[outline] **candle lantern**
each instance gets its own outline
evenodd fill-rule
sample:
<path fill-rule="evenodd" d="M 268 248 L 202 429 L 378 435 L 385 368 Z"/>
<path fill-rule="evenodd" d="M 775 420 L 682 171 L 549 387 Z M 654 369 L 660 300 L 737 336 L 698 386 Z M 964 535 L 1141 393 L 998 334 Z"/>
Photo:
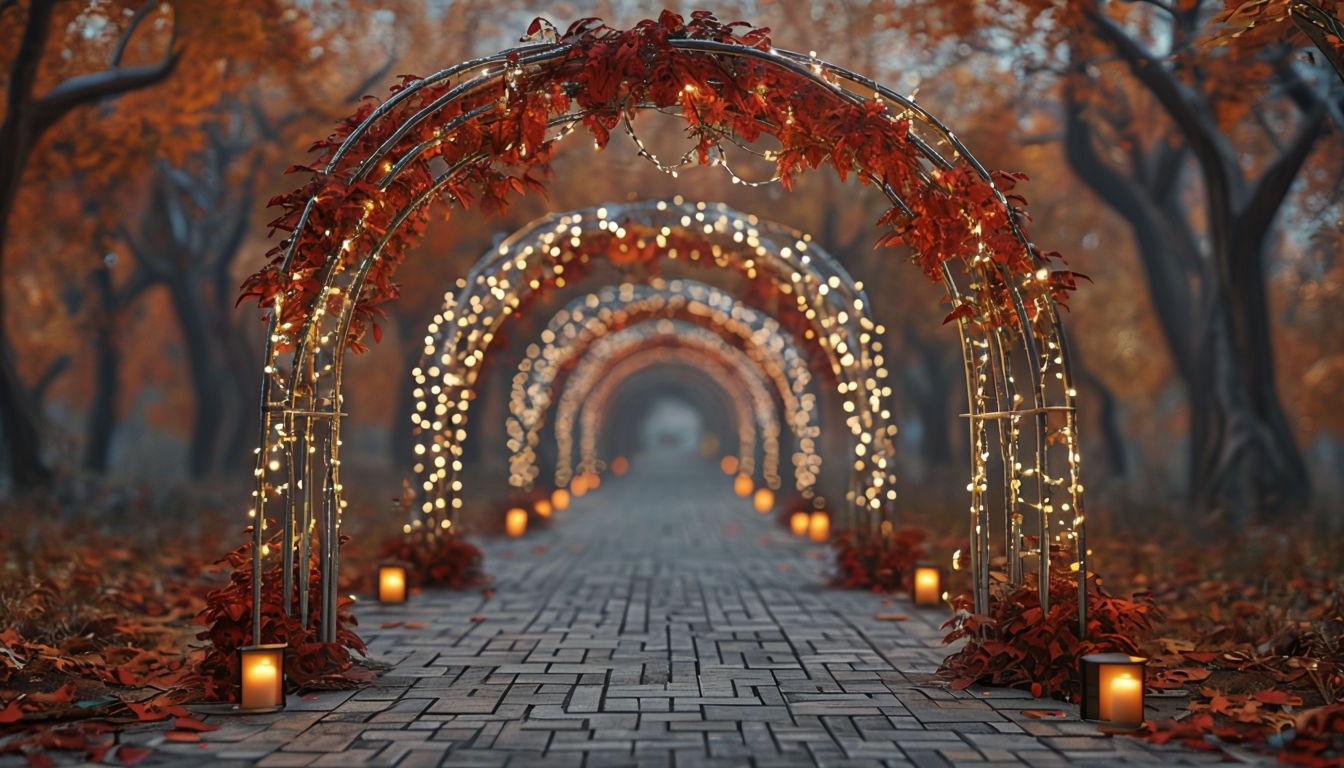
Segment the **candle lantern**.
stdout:
<path fill-rule="evenodd" d="M 407 569 L 405 563 L 395 562 L 383 562 L 378 565 L 378 571 L 377 594 L 379 602 L 390 603 L 400 603 L 405 602 L 407 595 Z"/>
<path fill-rule="evenodd" d="M 512 537 L 518 537 L 523 535 L 527 529 L 528 515 L 526 510 L 520 507 L 516 507 L 508 510 L 506 514 L 505 525 L 506 534 Z"/>
<path fill-rule="evenodd" d="M 239 647 L 238 652 L 240 676 L 240 689 L 239 710 L 255 712 L 276 711 L 284 707 L 284 674 L 285 644 L 265 644 Z"/>
<path fill-rule="evenodd" d="M 733 487 L 735 493 L 740 497 L 746 498 L 752 494 L 754 484 L 751 477 L 744 473 L 740 473 L 734 479 Z"/>
<path fill-rule="evenodd" d="M 809 514 L 804 511 L 796 511 L 790 517 L 790 529 L 793 534 L 800 537 L 808 534 L 810 521 Z"/>
<path fill-rule="evenodd" d="M 583 474 L 586 481 L 586 487 L 588 491 L 595 491 L 599 489 L 601 485 L 601 477 L 596 471 L 590 471 Z"/>
<path fill-rule="evenodd" d="M 567 509 L 570 503 L 571 497 L 569 491 L 563 488 L 559 488 L 552 493 L 551 502 L 553 509 L 557 511 L 562 511 Z"/>
<path fill-rule="evenodd" d="M 540 499 L 535 502 L 534 509 L 537 515 L 542 518 L 549 518 L 553 511 L 553 503 L 548 499 Z"/>
<path fill-rule="evenodd" d="M 767 488 L 761 488 L 756 490 L 753 496 L 753 507 L 758 513 L 765 514 L 769 513 L 774 506 L 775 499 L 773 491 Z"/>
<path fill-rule="evenodd" d="M 938 605 L 941 601 L 942 583 L 942 573 L 939 567 L 926 564 L 917 564 L 913 571 L 911 582 L 911 600 L 916 605 Z"/>
<path fill-rule="evenodd" d="M 808 534 L 810 541 L 821 543 L 826 541 L 829 537 L 830 522 L 828 513 L 822 510 L 811 512 L 809 519 Z"/>
<path fill-rule="evenodd" d="M 1104 653 L 1084 655 L 1081 661 L 1081 718 L 1120 728 L 1136 728 L 1143 723 L 1145 670 L 1146 658 L 1120 653 Z"/>

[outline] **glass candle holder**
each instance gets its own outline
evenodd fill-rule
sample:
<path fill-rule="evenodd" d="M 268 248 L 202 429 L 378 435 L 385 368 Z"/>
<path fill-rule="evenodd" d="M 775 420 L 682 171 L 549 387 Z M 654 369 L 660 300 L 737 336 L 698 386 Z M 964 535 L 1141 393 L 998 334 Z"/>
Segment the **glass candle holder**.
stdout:
<path fill-rule="evenodd" d="M 238 651 L 240 676 L 239 710 L 256 712 L 275 711 L 283 708 L 285 704 L 284 691 L 284 676 L 285 644 L 264 644 L 239 647 Z"/>
<path fill-rule="evenodd" d="M 407 566 L 403 563 L 395 562 L 385 562 L 378 565 L 378 571 L 377 594 L 379 602 L 388 603 L 401 603 L 406 601 L 408 592 Z"/>
<path fill-rule="evenodd" d="M 1137 728 L 1144 720 L 1144 691 L 1146 658 L 1120 653 L 1086 654 L 1081 661 L 1081 718 L 1094 721 L 1118 728 Z"/>

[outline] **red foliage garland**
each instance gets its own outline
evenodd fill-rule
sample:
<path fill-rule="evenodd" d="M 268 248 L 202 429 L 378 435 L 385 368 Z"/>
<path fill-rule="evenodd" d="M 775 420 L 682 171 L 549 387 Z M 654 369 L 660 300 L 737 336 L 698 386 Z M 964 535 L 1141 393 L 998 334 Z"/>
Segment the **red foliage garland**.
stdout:
<path fill-rule="evenodd" d="M 290 689 L 349 687 L 371 677 L 356 670 L 352 651 L 365 652 L 363 642 L 350 628 L 357 623 L 350 609 L 352 600 L 341 597 L 336 612 L 337 642 L 328 643 L 318 640 L 316 627 L 298 615 L 286 614 L 283 608 L 282 567 L 277 565 L 266 570 L 263 575 L 261 609 L 261 636 L 264 643 L 286 643 L 285 674 Z M 253 573 L 250 542 L 232 551 L 219 561 L 232 567 L 233 572 L 227 585 L 208 593 L 205 607 L 196 620 L 207 628 L 196 636 L 210 643 L 198 665 L 199 684 L 209 700 L 231 700 L 235 698 L 239 674 L 237 648 L 251 644 L 253 624 Z M 309 606 L 314 608 L 322 603 L 315 554 L 310 564 Z M 296 577 L 290 604 L 297 610 L 298 590 Z"/>
<path fill-rule="evenodd" d="M 1109 596 L 1094 576 L 1089 576 L 1087 596 L 1087 638 L 1078 638 L 1078 577 L 1077 573 L 1053 573 L 1050 580 L 1050 610 L 1041 610 L 1037 580 L 1029 573 L 1021 586 L 1012 586 L 1000 581 L 993 585 L 989 616 L 969 613 L 974 602 L 964 594 L 950 601 L 957 614 L 943 625 L 951 630 L 944 640 L 947 644 L 966 637 L 968 641 L 962 649 L 946 658 L 938 673 L 950 679 L 954 690 L 977 684 L 1022 688 L 1068 701 L 1078 701 L 1081 686 L 1079 663 L 1083 655 L 1102 652 L 1139 653 L 1139 642 L 1151 634 L 1153 622 L 1162 618 L 1159 610 L 1146 598 L 1132 600 Z"/>
<path fill-rule="evenodd" d="M 780 142 L 776 172 L 786 188 L 796 173 L 830 163 L 842 179 L 856 170 L 863 181 L 886 185 L 902 197 L 913 215 L 895 206 L 877 222 L 894 230 L 878 244 L 906 243 L 916 251 L 918 264 L 930 279 L 941 282 L 943 261 L 959 258 L 968 264 L 986 248 L 1005 274 L 990 273 L 983 307 L 957 306 L 953 312 L 990 325 L 1016 322 L 1005 280 L 1025 278 L 1045 266 L 1048 289 L 1062 305 L 1075 279 L 1054 253 L 1043 254 L 1018 238 L 1026 219 L 1020 195 L 1002 205 L 992 184 L 967 165 L 926 172 L 908 136 L 909 118 L 895 116 L 882 102 L 851 103 L 825 84 L 761 58 L 677 48 L 675 40 L 704 40 L 748 50 L 769 51 L 769 32 L 740 22 L 723 24 L 707 11 L 695 11 L 689 20 L 665 10 L 659 17 L 620 31 L 591 18 L 577 22 L 551 43 L 559 62 L 515 72 L 502 100 L 493 80 L 437 107 L 432 119 L 407 124 L 413 114 L 446 94 L 456 83 L 429 84 L 364 126 L 377 105 L 369 100 L 312 149 L 321 151 L 316 163 L 289 169 L 313 174 L 304 186 L 269 202 L 284 211 L 270 226 L 291 234 L 268 252 L 269 263 L 245 281 L 240 300 L 255 297 L 265 312 L 278 311 L 278 331 L 291 343 L 312 309 L 328 269 L 355 267 L 372 244 L 356 248 L 355 240 L 387 241 L 355 300 L 347 344 L 357 352 L 368 329 L 377 337 L 378 304 L 396 297 L 394 271 L 427 226 L 427 206 L 417 206 L 400 227 L 393 224 L 435 180 L 429 161 L 438 157 L 454 170 L 444 185 L 447 197 L 465 208 L 478 201 L 486 212 L 503 210 L 513 193 L 542 192 L 556 140 L 547 138 L 549 119 L 575 113 L 601 149 L 623 116 L 645 107 L 682 109 L 703 164 L 720 138 L 733 135 L 749 142 L 771 133 Z M 405 127 L 381 165 L 383 173 L 424 143 L 427 147 L 381 189 L 364 162 Z M 1006 193 L 1021 176 L 996 173 L 995 179 Z M 327 310 L 339 314 L 344 295 L 329 296 Z M 353 135 L 352 147 L 336 162 L 336 149 Z M 419 79 L 407 75 L 392 93 L 410 88 Z M 442 126 L 461 120 L 447 135 Z"/>

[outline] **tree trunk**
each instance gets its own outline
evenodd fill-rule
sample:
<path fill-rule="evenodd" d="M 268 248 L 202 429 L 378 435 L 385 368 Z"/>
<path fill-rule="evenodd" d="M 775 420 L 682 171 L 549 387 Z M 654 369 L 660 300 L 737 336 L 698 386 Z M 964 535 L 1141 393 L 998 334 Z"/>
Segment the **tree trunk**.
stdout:
<path fill-rule="evenodd" d="M 221 424 L 222 387 L 212 353 L 214 342 L 209 332 L 209 325 L 198 294 L 188 276 L 176 274 L 167 281 L 175 312 L 180 323 L 195 400 L 192 434 L 189 447 L 188 468 L 192 477 L 202 477 L 214 469 Z"/>
<path fill-rule="evenodd" d="M 111 444 L 116 424 L 116 409 L 119 396 L 121 356 L 114 329 L 116 311 L 109 270 L 104 269 L 96 272 L 92 278 L 99 301 L 98 311 L 105 316 L 104 322 L 98 323 L 92 336 L 95 359 L 94 392 L 89 411 L 83 465 L 86 470 L 103 474 L 109 469 Z"/>
<path fill-rule="evenodd" d="M 0 125 L 0 198 L 0 280 L 5 276 L 4 251 L 8 233 L 8 223 L 19 188 L 26 159 L 37 138 L 31 99 L 32 87 L 48 35 L 53 3 L 49 0 L 33 0 L 29 7 L 24 34 L 10 73 L 5 118 Z M 19 374 L 7 321 L 7 308 L 4 291 L 0 289 L 0 423 L 14 489 L 21 492 L 40 489 L 50 484 L 54 475 L 43 459 L 38 407 Z"/>

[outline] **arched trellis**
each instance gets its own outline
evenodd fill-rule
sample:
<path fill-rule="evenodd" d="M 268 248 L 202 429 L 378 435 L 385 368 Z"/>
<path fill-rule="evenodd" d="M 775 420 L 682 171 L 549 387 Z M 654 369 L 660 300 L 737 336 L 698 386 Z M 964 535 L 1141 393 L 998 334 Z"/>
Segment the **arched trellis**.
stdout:
<path fill-rule="evenodd" d="M 544 217 L 511 235 L 479 260 L 428 327 L 424 358 L 415 371 L 417 411 L 411 418 L 419 434 L 433 438 L 417 443 L 416 474 L 424 497 L 419 509 L 432 527 L 461 504 L 462 439 L 475 382 L 484 365 L 486 350 L 506 318 L 543 287 L 572 281 L 595 256 L 623 265 L 668 257 L 720 269 L 730 268 L 772 297 L 784 296 L 781 315 L 798 336 L 810 336 L 843 404 L 852 441 L 849 516 L 856 525 L 855 507 L 867 514 L 870 527 L 875 526 L 881 502 L 894 500 L 892 465 L 894 426 L 881 398 L 891 393 L 885 382 L 881 330 L 870 316 L 867 297 L 845 269 L 806 235 L 717 204 L 661 200 L 603 206 Z"/>
<path fill-rule="evenodd" d="M 531 344 L 512 381 L 509 418 L 506 427 L 512 452 L 510 482 L 517 486 L 529 485 L 535 477 L 537 431 L 544 420 L 543 413 L 552 403 L 555 379 L 594 343 L 608 334 L 652 318 L 682 318 L 706 326 L 725 338 L 735 338 L 751 360 L 773 383 L 799 451 L 805 455 L 797 461 L 798 491 L 809 498 L 821 463 L 813 445 L 819 434 L 816 395 L 810 391 L 812 379 L 806 360 L 774 319 L 741 303 L 725 291 L 691 280 L 653 278 L 648 285 L 628 284 L 607 287 L 575 299 L 555 314 L 541 334 L 543 344 Z"/>
<path fill-rule="evenodd" d="M 1055 306 L 1072 286 L 1072 274 L 1029 242 L 1005 193 L 1014 179 L 986 172 L 952 133 L 922 107 L 878 83 L 814 57 L 773 48 L 765 31 L 721 22 L 703 11 L 687 19 L 667 12 L 622 31 L 587 19 L 558 36 L 535 24 L 536 37 L 520 47 L 455 66 L 425 78 L 406 78 L 386 102 L 365 105 L 323 142 L 309 182 L 274 202 L 285 211 L 273 225 L 289 234 L 243 287 L 270 315 L 253 509 L 253 640 L 260 642 L 263 562 L 269 551 L 281 560 L 283 610 L 289 614 L 295 591 L 305 623 L 315 614 L 319 641 L 336 642 L 338 525 L 344 501 L 341 481 L 342 363 L 346 349 L 360 347 L 379 303 L 394 296 L 393 273 L 427 223 L 431 200 L 504 208 L 511 193 L 535 187 L 559 140 L 582 127 L 603 147 L 611 131 L 645 109 L 674 110 L 685 117 L 694 142 L 690 162 L 723 164 L 728 146 L 773 138 L 778 146 L 763 152 L 785 186 L 796 173 L 825 164 L 879 186 L 893 206 L 878 222 L 889 230 L 880 242 L 908 244 L 926 276 L 943 283 L 962 342 L 969 399 L 971 559 L 977 611 L 989 607 L 991 510 L 998 512 L 1011 581 L 1019 582 L 1028 532 L 1037 533 L 1038 548 L 1072 546 L 1078 570 L 1087 571 L 1073 386 Z M 309 568 L 298 569 L 299 589 L 291 584 L 295 561 L 306 563 L 314 543 L 318 550 L 319 606 L 308 606 Z M 1048 606 L 1050 557 L 1038 556 L 1040 599 Z M 1080 633 L 1085 634 L 1086 578 L 1079 578 Z M 999 435 L 999 461 L 991 462 L 989 429 Z M 989 494 L 991 473 L 1000 479 L 996 495 Z M 268 522 L 270 513 L 280 517 L 278 532 Z"/>
<path fill-rule="evenodd" d="M 664 319 L 641 323 L 603 337 L 588 349 L 566 382 L 556 405 L 555 429 L 557 448 L 555 478 L 557 487 L 566 484 L 572 474 L 574 421 L 581 404 L 599 395 L 594 386 L 610 386 L 647 364 L 639 351 L 672 347 L 684 352 L 696 352 L 714 366 L 705 373 L 733 392 L 732 383 L 745 390 L 748 420 L 738 422 L 739 464 L 743 473 L 751 475 L 755 469 L 757 434 L 761 437 L 764 476 L 778 488 L 778 478 L 780 422 L 775 404 L 765 385 L 766 378 L 757 362 L 716 334 L 687 322 Z M 521 425 L 530 436 L 538 433 L 548 408 L 541 408 L 532 412 L 534 420 Z"/>

